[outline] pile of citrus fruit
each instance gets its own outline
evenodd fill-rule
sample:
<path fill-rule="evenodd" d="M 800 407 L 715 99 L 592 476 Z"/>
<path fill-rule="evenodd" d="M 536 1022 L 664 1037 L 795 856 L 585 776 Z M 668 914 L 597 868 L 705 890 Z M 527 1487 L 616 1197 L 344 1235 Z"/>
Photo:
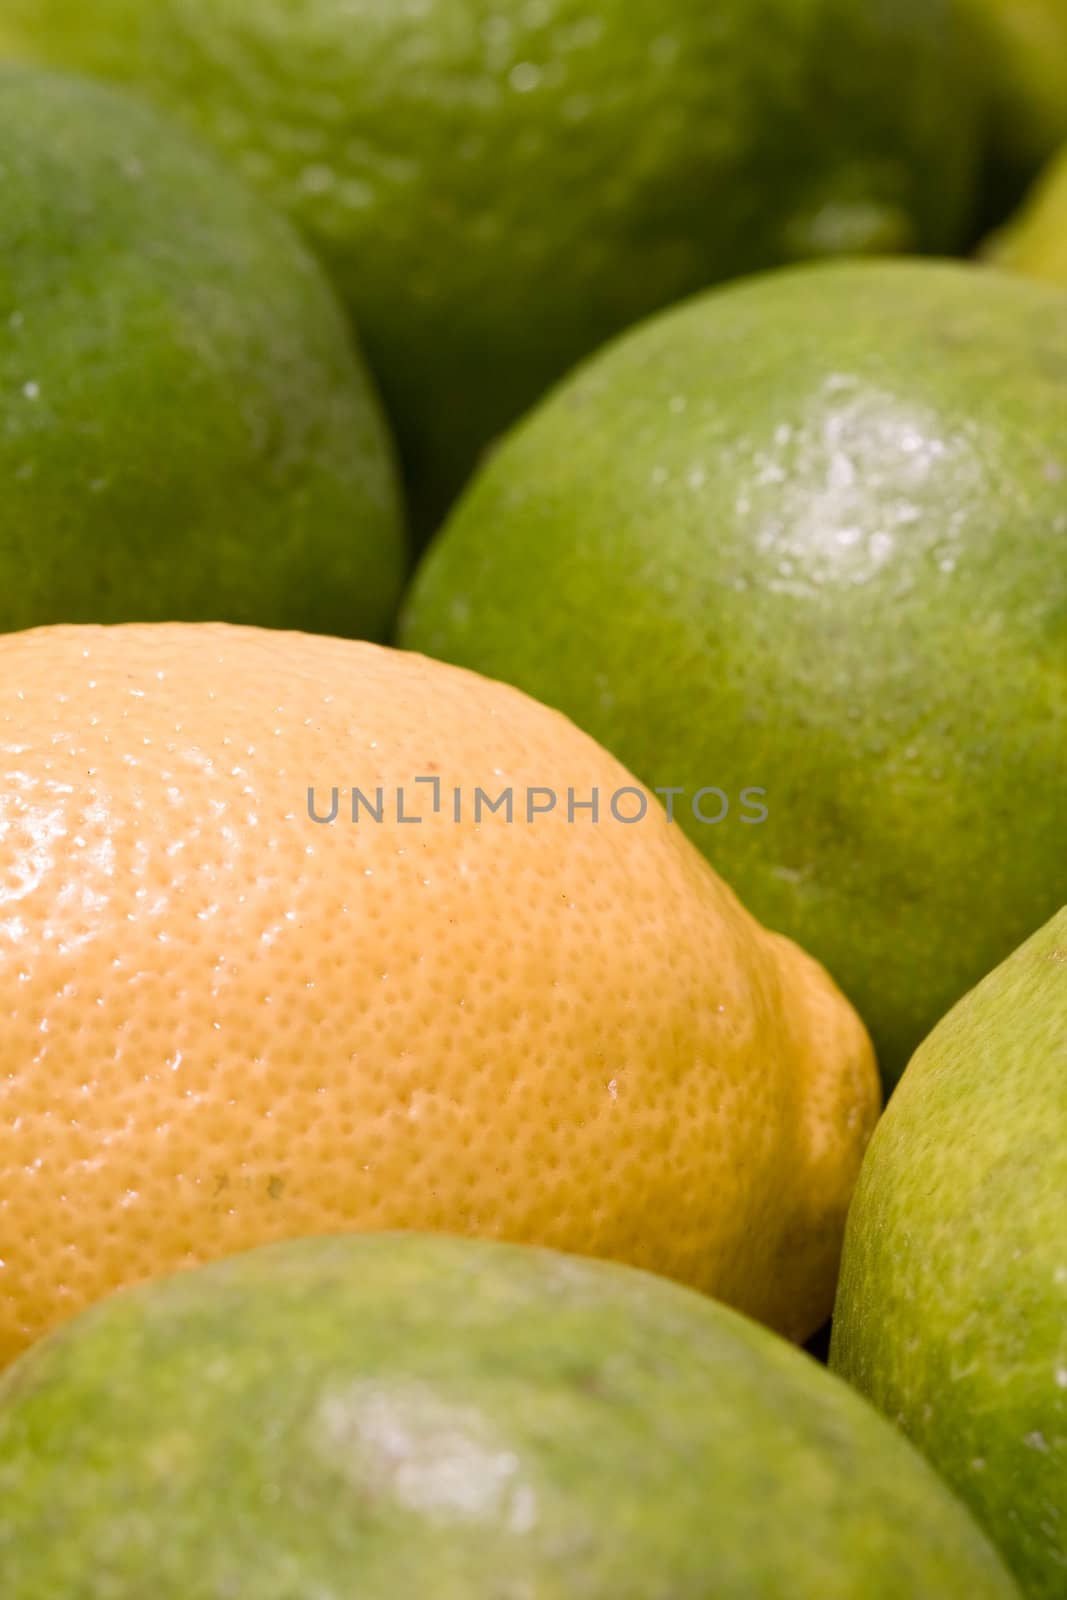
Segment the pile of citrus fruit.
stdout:
<path fill-rule="evenodd" d="M 0 1597 L 25 1600 L 1065 1600 L 1067 1568 L 1067 5 L 1056 0 L 287 0 L 3 0 L 0 55 Z"/>

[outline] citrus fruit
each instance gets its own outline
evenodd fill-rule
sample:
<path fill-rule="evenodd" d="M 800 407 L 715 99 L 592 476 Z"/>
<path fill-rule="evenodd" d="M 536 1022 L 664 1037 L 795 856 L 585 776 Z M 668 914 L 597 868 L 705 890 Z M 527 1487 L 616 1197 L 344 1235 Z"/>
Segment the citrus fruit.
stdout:
<path fill-rule="evenodd" d="M 1062 827 L 1067 808 L 1067 565 L 1067 296 L 963 264 L 884 262 L 800 267 L 702 297 L 634 331 L 564 384 L 499 450 L 426 557 L 402 616 L 402 642 L 516 684 L 569 715 L 655 788 L 717 786 L 723 799 L 675 802 L 678 819 L 763 923 L 797 938 L 827 965 L 870 1027 L 887 1082 L 895 1081 L 915 1045 L 958 996 L 1055 909 L 1067 890 Z M 764 790 L 762 820 L 738 802 L 751 787 Z"/>
<path fill-rule="evenodd" d="M 1062 0 L 960 0 L 977 27 L 978 44 L 991 104 L 993 169 L 1008 182 L 1029 177 L 1067 137 L 1067 7 Z"/>
<path fill-rule="evenodd" d="M 1019 214 L 987 244 L 985 255 L 995 266 L 1067 287 L 1067 145 L 1041 178 Z"/>
<path fill-rule="evenodd" d="M 0 638 L 0 825 L 4 920 L 0 924 L 0 1237 L 0 1359 L 113 1286 L 287 1235 L 391 1226 L 493 1234 L 634 1261 L 698 1285 L 803 1339 L 830 1311 L 847 1200 L 877 1108 L 877 1077 L 864 1028 L 821 969 L 791 943 L 764 932 L 627 772 L 564 719 L 513 690 L 422 658 L 353 642 L 260 630 L 166 625 L 48 629 Z"/>
<path fill-rule="evenodd" d="M 27 1353 L 0 1381 L 0 1545 L 7 1600 L 77 1593 L 81 1600 L 212 1600 L 253 1593 L 258 1600 L 347 1595 L 373 1600 L 432 1595 L 435 1600 L 729 1600 L 855 1600 L 1011 1600 L 1016 1590 L 983 1536 L 921 1458 L 855 1394 L 800 1352 L 723 1306 L 631 1268 L 481 1241 L 389 1234 L 280 1243 L 111 1297 Z"/>
<path fill-rule="evenodd" d="M 870 1148 L 850 1216 L 831 1355 L 833 1365 L 903 1427 L 973 1511 L 1000 1547 L 1028 1596 L 1059 1600 L 1067 1588 L 1067 1258 L 1064 1253 L 1067 1182 L 1067 909 L 1063 910 L 956 1006 L 916 1052 Z"/>
<path fill-rule="evenodd" d="M 403 443 L 420 522 L 429 524 L 489 441 L 576 359 L 638 317 L 711 281 L 798 256 L 901 249 L 950 250 L 966 237 L 978 148 L 978 110 L 952 0 L 718 0 L 660 0 L 649 6 L 610 0 L 93 0 L 4 0 L 6 48 L 133 83 L 209 139 L 306 229 L 355 313 Z"/>
<path fill-rule="evenodd" d="M 393 454 L 376 399 L 329 281 L 292 228 L 218 161 L 138 102 L 96 84 L 10 65 L 0 68 L 0 552 L 0 630 L 54 622 L 215 619 L 378 636 L 389 630 L 406 568 Z"/>

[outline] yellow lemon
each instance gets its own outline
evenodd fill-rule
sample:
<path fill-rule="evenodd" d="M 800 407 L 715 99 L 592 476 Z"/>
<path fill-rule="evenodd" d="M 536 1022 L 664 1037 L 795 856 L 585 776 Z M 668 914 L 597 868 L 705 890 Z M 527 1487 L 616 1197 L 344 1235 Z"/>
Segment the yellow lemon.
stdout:
<path fill-rule="evenodd" d="M 814 960 L 756 923 L 646 789 L 568 720 L 511 688 L 422 657 L 349 641 L 208 623 L 43 628 L 0 638 L 0 1359 L 113 1288 L 284 1237 L 345 1230 L 424 1229 L 527 1241 L 647 1267 L 712 1293 L 798 1339 L 812 1333 L 832 1303 L 845 1212 L 879 1102 L 875 1061 L 861 1022 Z"/>

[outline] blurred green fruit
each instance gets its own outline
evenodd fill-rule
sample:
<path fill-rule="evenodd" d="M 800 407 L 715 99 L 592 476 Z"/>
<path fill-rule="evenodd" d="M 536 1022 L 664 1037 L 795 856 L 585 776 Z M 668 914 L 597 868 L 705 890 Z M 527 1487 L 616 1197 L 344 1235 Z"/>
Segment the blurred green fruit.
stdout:
<path fill-rule="evenodd" d="M 402 440 L 421 525 L 431 524 L 491 440 L 576 359 L 637 318 L 710 282 L 802 256 L 954 248 L 965 240 L 978 154 L 978 105 L 952 0 L 660 0 L 641 6 L 630 0 L 92 0 L 3 0 L 7 49 L 134 83 L 226 152 L 253 181 L 300 222 L 327 261 L 355 314 Z"/>
<path fill-rule="evenodd" d="M 295 232 L 217 160 L 136 100 L 87 81 L 6 65 L 0 74 L 0 628 L 9 631 L 52 622 L 213 619 L 380 637 L 388 630 L 406 571 L 394 461 L 380 409 L 328 281 Z"/>
<path fill-rule="evenodd" d="M 960 0 L 977 24 L 980 56 L 991 93 L 993 168 L 1008 183 L 1025 182 L 1067 137 L 1067 3 L 1063 0 Z"/>
<path fill-rule="evenodd" d="M 1067 287 L 1067 145 L 1042 176 L 1017 216 L 987 243 L 985 257 L 996 266 Z"/>

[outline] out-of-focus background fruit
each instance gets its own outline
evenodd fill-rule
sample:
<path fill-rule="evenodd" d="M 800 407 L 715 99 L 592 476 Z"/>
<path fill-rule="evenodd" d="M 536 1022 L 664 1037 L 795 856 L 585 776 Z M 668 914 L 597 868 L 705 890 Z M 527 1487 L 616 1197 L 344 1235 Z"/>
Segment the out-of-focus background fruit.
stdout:
<path fill-rule="evenodd" d="M 263 625 L 384 635 L 390 627 L 408 562 L 393 454 L 380 407 L 324 273 L 290 226 L 211 155 L 140 103 L 82 80 L 0 66 L 0 327 L 0 627 L 8 630 L 55 622 L 229 618 Z"/>
<path fill-rule="evenodd" d="M 1067 144 L 1035 183 L 1020 211 L 986 243 L 986 257 L 996 266 L 1050 282 L 1067 289 Z"/>
<path fill-rule="evenodd" d="M 989 209 L 1016 194 L 1020 185 L 1062 144 L 1067 142 L 1067 9 L 1061 0 L 959 0 L 966 23 L 975 25 L 982 80 L 988 97 L 988 136 L 987 179 L 991 190 L 986 202 Z"/>
<path fill-rule="evenodd" d="M 982 106 L 971 32 L 952 0 L 655 0 L 511 0 L 92 0 L 5 0 L 0 48 L 136 86 L 228 156 L 247 179 L 296 219 L 318 247 L 358 324 L 400 436 L 418 528 L 429 532 L 483 449 L 571 364 L 624 325 L 706 284 L 801 257 L 887 250 L 951 251 L 965 247 L 976 204 Z"/>

